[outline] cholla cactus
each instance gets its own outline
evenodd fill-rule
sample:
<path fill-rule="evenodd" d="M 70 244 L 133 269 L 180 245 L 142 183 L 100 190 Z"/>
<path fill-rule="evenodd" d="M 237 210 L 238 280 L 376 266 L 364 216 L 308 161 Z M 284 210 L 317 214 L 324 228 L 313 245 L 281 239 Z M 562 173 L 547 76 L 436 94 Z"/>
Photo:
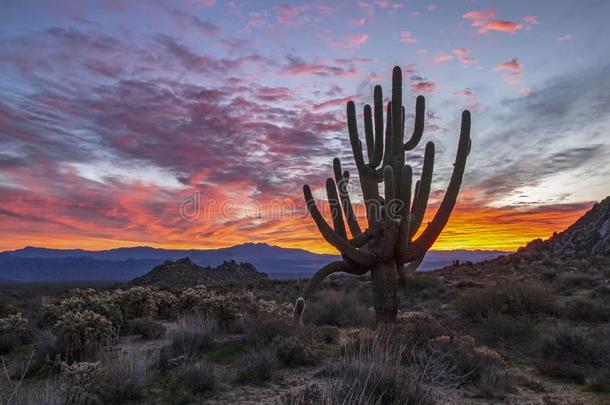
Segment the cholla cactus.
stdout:
<path fill-rule="evenodd" d="M 155 298 L 155 292 L 153 289 L 146 287 L 134 287 L 127 290 L 118 290 L 113 293 L 116 301 L 120 306 L 126 319 L 134 319 L 154 315 L 157 311 L 157 304 Z"/>
<path fill-rule="evenodd" d="M 27 320 L 21 312 L 16 314 L 10 314 L 6 317 L 0 319 L 0 335 L 4 334 L 8 334 L 12 335 L 16 337 L 23 337 L 27 332 Z"/>
<path fill-rule="evenodd" d="M 237 318 L 239 311 L 239 307 L 236 300 L 231 295 L 221 295 L 202 287 L 197 288 L 189 288 L 184 290 L 179 294 L 177 307 L 180 312 L 196 311 L 197 312 L 214 316 L 220 322 L 229 322 Z"/>
<path fill-rule="evenodd" d="M 347 119 L 350 142 L 358 173 L 366 210 L 368 229 L 362 231 L 353 209 L 347 187 L 350 177 L 347 171 L 342 171 L 339 158 L 333 160 L 334 177 L 326 180 L 326 189 L 332 216 L 332 228 L 326 221 L 318 209 L 309 186 L 305 185 L 303 189 L 308 209 L 324 239 L 340 252 L 343 260 L 327 264 L 312 277 L 296 304 L 295 318 L 300 323 L 305 304 L 322 280 L 333 273 L 342 272 L 358 275 L 371 274 L 374 303 L 377 323 L 395 323 L 397 319 L 398 302 L 397 285 L 400 278 L 404 279 L 405 265 L 416 269 L 445 226 L 457 199 L 471 143 L 470 136 L 470 112 L 463 111 L 457 154 L 450 183 L 436 215 L 419 236 L 414 238 L 422 224 L 430 192 L 435 148 L 433 142 L 428 142 L 425 149 L 421 179 L 417 181 L 412 195 L 412 167 L 405 164 L 405 153 L 414 149 L 422 138 L 424 126 L 425 102 L 422 96 L 417 97 L 414 130 L 409 140 L 404 142 L 404 129 L 405 113 L 402 103 L 402 73 L 399 67 L 393 69 L 391 100 L 388 104 L 384 139 L 383 97 L 381 86 L 375 86 L 373 110 L 368 104 L 364 108 L 364 129 L 368 154 L 368 164 L 364 157 L 357 127 L 355 104 L 351 101 L 347 103 Z M 384 183 L 384 194 L 380 194 L 379 183 Z M 347 227 L 352 235 L 349 239 Z"/>
<path fill-rule="evenodd" d="M 71 296 L 56 303 L 45 307 L 43 317 L 44 323 L 50 326 L 54 325 L 62 315 L 68 312 L 76 312 L 91 311 L 96 313 L 102 315 L 111 322 L 115 328 L 120 328 L 124 322 L 122 310 L 113 293 L 114 292 L 102 292 L 91 289 L 84 290 L 76 289 L 71 292 Z"/>
<path fill-rule="evenodd" d="M 96 384 L 98 377 L 100 376 L 101 370 L 99 362 L 92 363 L 88 362 L 77 362 L 70 364 L 61 361 L 60 365 L 62 380 L 63 380 L 59 388 L 65 399 L 65 404 L 94 404 L 99 402 L 95 394 Z"/>
<path fill-rule="evenodd" d="M 81 359 L 83 355 L 94 352 L 98 349 L 110 343 L 115 333 L 112 323 L 104 316 L 89 310 L 79 312 L 68 312 L 60 316 L 53 329 L 59 340 L 66 351 L 68 358 L 75 360 Z"/>

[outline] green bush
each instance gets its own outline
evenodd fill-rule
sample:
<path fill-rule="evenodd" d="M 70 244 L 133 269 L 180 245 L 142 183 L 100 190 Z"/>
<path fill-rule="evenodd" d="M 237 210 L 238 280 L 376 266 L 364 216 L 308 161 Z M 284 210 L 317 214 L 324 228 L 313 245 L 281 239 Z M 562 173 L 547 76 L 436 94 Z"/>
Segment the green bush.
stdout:
<path fill-rule="evenodd" d="M 606 336 L 568 329 L 560 329 L 544 339 L 541 349 L 541 355 L 544 360 L 564 364 L 598 367 L 606 367 L 610 366 L 610 340 Z"/>
<path fill-rule="evenodd" d="M 201 362 L 189 362 L 178 369 L 175 375 L 178 382 L 186 389 L 194 393 L 200 394 L 213 391 L 217 383 L 216 370 L 214 365 L 212 364 Z"/>
<path fill-rule="evenodd" d="M 576 321 L 583 322 L 601 323 L 610 321 L 610 306 L 601 300 L 594 300 L 586 298 L 577 298 L 568 303 L 565 309 L 565 313 L 569 319 Z"/>

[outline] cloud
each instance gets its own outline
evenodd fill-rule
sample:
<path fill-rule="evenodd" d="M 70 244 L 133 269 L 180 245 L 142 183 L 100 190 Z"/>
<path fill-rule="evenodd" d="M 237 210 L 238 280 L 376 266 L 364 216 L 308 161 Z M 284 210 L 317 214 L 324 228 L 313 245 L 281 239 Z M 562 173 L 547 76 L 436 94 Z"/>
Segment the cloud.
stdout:
<path fill-rule="evenodd" d="M 174 10 L 170 12 L 172 16 L 176 21 L 179 27 L 184 25 L 192 27 L 200 33 L 210 36 L 217 36 L 220 32 L 220 28 L 213 24 L 202 20 L 198 17 L 192 14 L 188 14 L 179 10 Z"/>
<path fill-rule="evenodd" d="M 350 22 L 351 25 L 358 26 L 363 26 L 367 20 L 363 17 L 360 18 L 352 19 Z"/>
<path fill-rule="evenodd" d="M 567 33 L 559 37 L 557 37 L 557 42 L 563 42 L 568 41 L 572 39 L 572 37 L 570 33 Z"/>
<path fill-rule="evenodd" d="M 308 62 L 296 56 L 289 55 L 287 58 L 288 63 L 281 68 L 280 72 L 283 74 L 295 76 L 309 75 L 326 76 L 351 76 L 357 73 L 356 69 L 352 64 L 345 65 L 337 64 L 333 65 L 325 63 Z"/>
<path fill-rule="evenodd" d="M 411 33 L 407 31 L 404 31 L 400 33 L 400 42 L 408 44 L 411 44 L 417 42 L 415 38 L 413 37 Z"/>
<path fill-rule="evenodd" d="M 411 90 L 415 93 L 423 93 L 425 94 L 434 92 L 436 88 L 436 83 L 427 79 L 427 78 L 415 75 L 411 75 L 410 78 L 410 84 Z"/>
<path fill-rule="evenodd" d="M 454 59 L 454 56 L 450 54 L 444 53 L 438 53 L 433 60 L 435 64 L 439 64 Z"/>
<path fill-rule="evenodd" d="M 478 62 L 476 59 L 466 56 L 471 53 L 471 51 L 467 49 L 463 48 L 457 48 L 452 51 L 456 56 L 461 63 L 465 65 L 474 64 Z"/>
<path fill-rule="evenodd" d="M 519 83 L 521 76 L 523 72 L 523 68 L 521 64 L 517 58 L 514 58 L 498 65 L 492 70 L 495 72 L 507 72 L 502 76 L 506 81 L 510 83 L 515 84 Z"/>
<path fill-rule="evenodd" d="M 309 5 L 296 6 L 280 5 L 276 7 L 277 17 L 277 21 L 283 24 L 295 26 L 303 25 L 311 19 L 303 13 L 310 9 Z"/>
<path fill-rule="evenodd" d="M 360 34 L 356 35 L 348 35 L 347 39 L 347 43 L 349 46 L 356 47 L 361 45 L 367 42 L 368 38 L 368 34 Z"/>
<path fill-rule="evenodd" d="M 497 12 L 493 9 L 489 8 L 481 11 L 471 11 L 464 14 L 462 18 L 471 21 L 471 27 L 478 27 L 478 33 L 483 34 L 491 31 L 495 31 L 511 33 L 524 29 L 531 29 L 531 26 L 537 24 L 538 22 L 536 17 L 531 15 L 525 16 L 522 23 L 506 20 L 497 19 Z"/>

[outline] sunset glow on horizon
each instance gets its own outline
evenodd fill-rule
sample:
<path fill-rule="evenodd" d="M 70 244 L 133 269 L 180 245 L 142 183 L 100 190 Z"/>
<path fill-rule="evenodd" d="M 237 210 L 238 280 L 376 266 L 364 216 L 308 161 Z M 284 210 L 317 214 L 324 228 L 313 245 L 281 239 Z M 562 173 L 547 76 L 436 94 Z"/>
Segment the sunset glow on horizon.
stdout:
<path fill-rule="evenodd" d="M 35 2 L 7 0 L 0 7 L 0 251 L 31 247 L 100 249 L 136 246 L 179 249 L 210 249 L 252 242 L 330 253 L 337 252 L 323 240 L 305 209 L 302 184 L 309 184 L 321 206 L 325 207 L 324 179 L 332 176 L 332 159 L 338 156 L 352 175 L 353 197 L 364 227 L 363 203 L 347 134 L 345 103 L 353 99 L 360 115 L 365 103 L 372 103 L 373 85 L 381 84 L 387 100 L 393 65 L 403 68 L 407 135 L 411 132 L 416 95 L 426 96 L 426 124 L 422 143 L 406 156 L 417 177 L 421 171 L 424 145 L 430 139 L 437 145 L 432 190 L 425 221 L 432 219 L 449 181 L 458 140 L 460 112 L 468 108 L 472 113 L 472 147 L 456 209 L 433 249 L 514 250 L 535 238 L 546 238 L 566 228 L 610 192 L 610 55 L 607 50 L 609 2 L 540 1 L 536 2 L 463 1 L 431 2 L 416 1 L 252 2 L 202 0 L 129 2 L 120 0 Z"/>

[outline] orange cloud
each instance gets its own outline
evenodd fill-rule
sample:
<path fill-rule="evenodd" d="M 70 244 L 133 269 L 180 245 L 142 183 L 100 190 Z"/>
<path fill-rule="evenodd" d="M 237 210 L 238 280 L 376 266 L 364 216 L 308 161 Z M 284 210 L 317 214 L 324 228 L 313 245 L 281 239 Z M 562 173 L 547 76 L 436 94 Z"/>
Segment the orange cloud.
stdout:
<path fill-rule="evenodd" d="M 466 65 L 470 64 L 474 64 L 478 62 L 477 59 L 470 57 L 466 56 L 471 53 L 471 51 L 467 49 L 463 48 L 457 48 L 452 51 L 460 61 L 462 64 Z"/>
<path fill-rule="evenodd" d="M 532 26 L 539 23 L 535 16 L 530 15 L 523 17 L 523 23 L 506 20 L 497 19 L 497 12 L 493 9 L 489 8 L 482 11 L 471 11 L 464 14 L 462 18 L 471 21 L 471 26 L 478 27 L 478 33 L 483 34 L 491 31 L 495 31 L 511 33 L 524 29 L 529 30 Z"/>

